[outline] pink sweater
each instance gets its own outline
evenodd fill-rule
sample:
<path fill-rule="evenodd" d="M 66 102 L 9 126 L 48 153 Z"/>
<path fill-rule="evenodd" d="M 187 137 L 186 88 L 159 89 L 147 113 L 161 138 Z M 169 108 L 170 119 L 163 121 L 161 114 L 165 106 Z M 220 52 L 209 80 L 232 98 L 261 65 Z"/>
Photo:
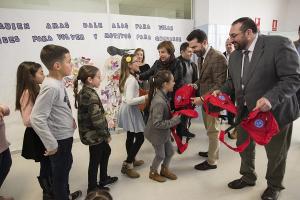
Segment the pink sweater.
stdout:
<path fill-rule="evenodd" d="M 5 124 L 3 118 L 0 118 L 0 153 L 4 152 L 9 146 L 10 145 L 6 138 L 5 131 Z M 10 112 L 9 108 L 7 106 L 0 104 L 0 112 L 2 112 L 3 116 L 8 116 Z"/>
<path fill-rule="evenodd" d="M 31 99 L 30 98 L 28 90 L 25 90 L 22 95 L 20 99 L 21 111 L 21 115 L 23 120 L 23 124 L 27 127 L 31 127 L 30 118 L 31 112 L 33 107 L 33 103 Z"/>

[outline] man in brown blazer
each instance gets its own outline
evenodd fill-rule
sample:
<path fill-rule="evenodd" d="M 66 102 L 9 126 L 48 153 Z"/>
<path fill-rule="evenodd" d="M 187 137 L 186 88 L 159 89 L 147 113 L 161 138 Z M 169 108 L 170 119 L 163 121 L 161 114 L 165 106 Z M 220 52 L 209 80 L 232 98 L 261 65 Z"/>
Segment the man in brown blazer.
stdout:
<path fill-rule="evenodd" d="M 199 89 L 199 94 L 200 96 L 193 99 L 193 103 L 200 106 L 203 102 L 203 96 L 208 93 L 213 91 L 220 87 L 225 82 L 227 74 L 227 62 L 225 58 L 222 53 L 214 49 L 210 46 L 208 44 L 207 36 L 205 32 L 199 29 L 195 29 L 187 36 L 187 40 L 194 53 L 198 56 L 198 80 L 196 84 Z M 209 140 L 208 152 L 199 152 L 199 155 L 203 157 L 207 157 L 207 160 L 197 165 L 195 165 L 195 169 L 200 170 L 217 169 L 217 162 L 219 154 L 219 142 L 218 138 L 219 132 L 218 123 L 218 119 L 210 116 L 205 113 L 202 108 L 202 113 L 204 124 L 206 129 Z"/>

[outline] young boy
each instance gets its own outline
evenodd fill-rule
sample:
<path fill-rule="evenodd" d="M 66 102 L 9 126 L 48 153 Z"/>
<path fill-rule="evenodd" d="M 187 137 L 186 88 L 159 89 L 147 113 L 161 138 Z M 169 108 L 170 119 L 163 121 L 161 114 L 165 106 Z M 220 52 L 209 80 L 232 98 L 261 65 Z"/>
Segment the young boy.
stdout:
<path fill-rule="evenodd" d="M 42 141 L 46 149 L 44 156 L 45 155 L 50 157 L 51 165 L 53 176 L 53 192 L 56 200 L 62 200 L 77 199 L 82 195 L 82 191 L 77 191 L 71 194 L 70 194 L 68 181 L 69 177 L 69 173 L 73 162 L 71 151 L 72 147 L 74 130 L 76 129 L 76 125 L 72 115 L 70 103 L 66 91 L 63 81 L 63 77 L 70 75 L 72 69 L 70 51 L 63 47 L 55 45 L 45 45 L 41 51 L 40 56 L 41 60 L 49 71 L 49 76 L 43 81 L 40 92 L 34 105 L 31 115 L 31 122 L 32 126 Z"/>

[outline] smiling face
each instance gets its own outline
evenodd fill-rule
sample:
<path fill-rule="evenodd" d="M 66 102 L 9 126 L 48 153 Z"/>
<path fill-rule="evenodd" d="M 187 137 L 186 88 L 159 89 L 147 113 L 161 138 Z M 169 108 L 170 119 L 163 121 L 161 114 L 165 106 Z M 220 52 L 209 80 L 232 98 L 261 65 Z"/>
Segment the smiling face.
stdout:
<path fill-rule="evenodd" d="M 202 42 L 198 42 L 198 39 L 194 38 L 196 39 L 194 39 L 190 41 L 189 42 L 189 46 L 197 56 L 202 57 L 200 56 L 204 56 L 204 53 L 205 55 L 207 44 L 208 46 L 207 40 L 205 40 Z"/>
<path fill-rule="evenodd" d="M 193 49 L 189 47 L 186 48 L 186 49 L 181 52 L 181 56 L 185 59 L 187 60 L 191 60 L 192 55 L 193 53 Z"/>
<path fill-rule="evenodd" d="M 163 48 L 158 49 L 159 55 L 161 61 L 165 61 L 169 60 L 169 59 L 171 55 L 170 55 L 165 47 L 161 47 Z"/>
<path fill-rule="evenodd" d="M 247 38 L 247 34 L 246 32 L 242 32 L 241 29 L 242 23 L 238 23 L 233 25 L 232 24 L 229 35 L 230 37 L 230 41 L 234 46 L 236 50 L 245 50 L 247 48 L 248 44 L 249 43 Z"/>
<path fill-rule="evenodd" d="M 131 73 L 139 72 L 139 67 L 141 63 L 137 57 L 135 56 L 134 55 L 132 63 L 128 64 L 128 66 L 130 70 Z"/>
<path fill-rule="evenodd" d="M 229 55 L 230 54 L 233 52 L 234 48 L 233 42 L 232 44 L 229 38 L 228 40 L 227 38 L 225 46 L 226 47 L 226 51 Z"/>
<path fill-rule="evenodd" d="M 144 55 L 143 51 L 137 51 L 135 55 L 136 56 L 138 61 L 142 63 L 144 59 Z"/>

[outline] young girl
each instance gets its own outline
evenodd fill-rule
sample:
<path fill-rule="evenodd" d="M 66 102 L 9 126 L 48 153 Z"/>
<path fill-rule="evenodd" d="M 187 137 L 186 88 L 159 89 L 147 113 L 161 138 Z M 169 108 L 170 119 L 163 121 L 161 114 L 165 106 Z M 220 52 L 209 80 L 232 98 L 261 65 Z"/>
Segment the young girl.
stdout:
<path fill-rule="evenodd" d="M 31 126 L 30 119 L 31 112 L 36 99 L 40 90 L 40 85 L 43 81 L 45 77 L 42 68 L 40 64 L 33 62 L 23 62 L 18 66 L 17 73 L 16 100 L 15 104 L 16 110 L 20 110 L 24 125 L 27 127 L 24 134 L 22 152 L 22 156 L 27 159 L 32 159 L 40 163 L 40 174 L 38 178 L 39 183 L 43 191 L 43 199 L 52 199 L 53 197 L 51 171 L 51 166 L 50 161 L 48 156 L 44 156 L 45 148 L 39 137 Z"/>
<path fill-rule="evenodd" d="M 143 134 L 145 125 L 143 119 L 142 115 L 137 105 L 145 102 L 147 98 L 147 95 L 141 96 L 139 98 L 139 87 L 138 82 L 134 76 L 135 73 L 139 71 L 139 65 L 140 63 L 134 55 L 130 54 L 131 55 L 123 55 L 121 62 L 121 74 L 119 82 L 119 86 L 120 92 L 122 96 L 122 103 L 119 110 L 118 115 L 118 126 L 127 132 L 126 147 L 127 157 L 122 166 L 121 172 L 131 178 L 137 178 L 140 176 L 132 167 L 141 165 L 145 162 L 141 160 L 137 161 L 135 158 L 140 148 L 144 141 L 144 136 Z"/>
<path fill-rule="evenodd" d="M 171 141 L 171 132 L 170 128 L 174 127 L 181 122 L 180 116 L 171 117 L 170 104 L 167 95 L 168 92 L 172 92 L 175 84 L 173 74 L 168 70 L 161 70 L 155 75 L 150 79 L 150 84 L 149 99 L 147 107 L 150 107 L 149 114 L 149 118 L 145 130 L 145 136 L 150 142 L 153 146 L 155 151 L 155 157 L 150 168 L 149 178 L 159 182 L 164 182 L 168 178 L 175 181 L 178 177 L 169 170 L 169 165 L 172 157 L 174 153 L 174 150 Z M 161 170 L 159 175 L 157 171 L 159 166 L 162 161 Z"/>
<path fill-rule="evenodd" d="M 75 107 L 78 108 L 78 121 L 79 133 L 82 144 L 89 145 L 90 158 L 89 162 L 88 177 L 88 185 L 87 194 L 93 191 L 97 191 L 99 189 L 103 189 L 108 190 L 110 189 L 104 186 L 111 184 L 117 181 L 119 177 L 111 177 L 107 175 L 107 171 L 108 161 L 111 153 L 111 149 L 109 143 L 111 140 L 110 131 L 109 133 L 107 121 L 105 115 L 105 111 L 103 107 L 100 99 L 95 89 L 93 88 L 99 88 L 101 80 L 100 76 L 100 72 L 97 67 L 88 65 L 83 65 L 79 70 L 77 78 L 74 82 L 75 103 Z M 78 83 L 79 79 L 83 83 L 83 87 L 78 94 Z M 97 185 L 97 180 L 98 168 L 100 168 L 100 178 L 99 185 Z"/>
<path fill-rule="evenodd" d="M 5 126 L 4 119 L 3 121 L 4 116 L 8 116 L 10 112 L 9 108 L 7 106 L 0 104 L 0 190 L 2 185 L 10 170 L 10 168 L 12 164 L 11 154 L 9 149 L 9 145 L 10 145 L 6 138 L 5 130 Z M 8 197 L 0 196 L 0 199 L 3 200 L 13 200 L 13 198 L 12 197 Z"/>

